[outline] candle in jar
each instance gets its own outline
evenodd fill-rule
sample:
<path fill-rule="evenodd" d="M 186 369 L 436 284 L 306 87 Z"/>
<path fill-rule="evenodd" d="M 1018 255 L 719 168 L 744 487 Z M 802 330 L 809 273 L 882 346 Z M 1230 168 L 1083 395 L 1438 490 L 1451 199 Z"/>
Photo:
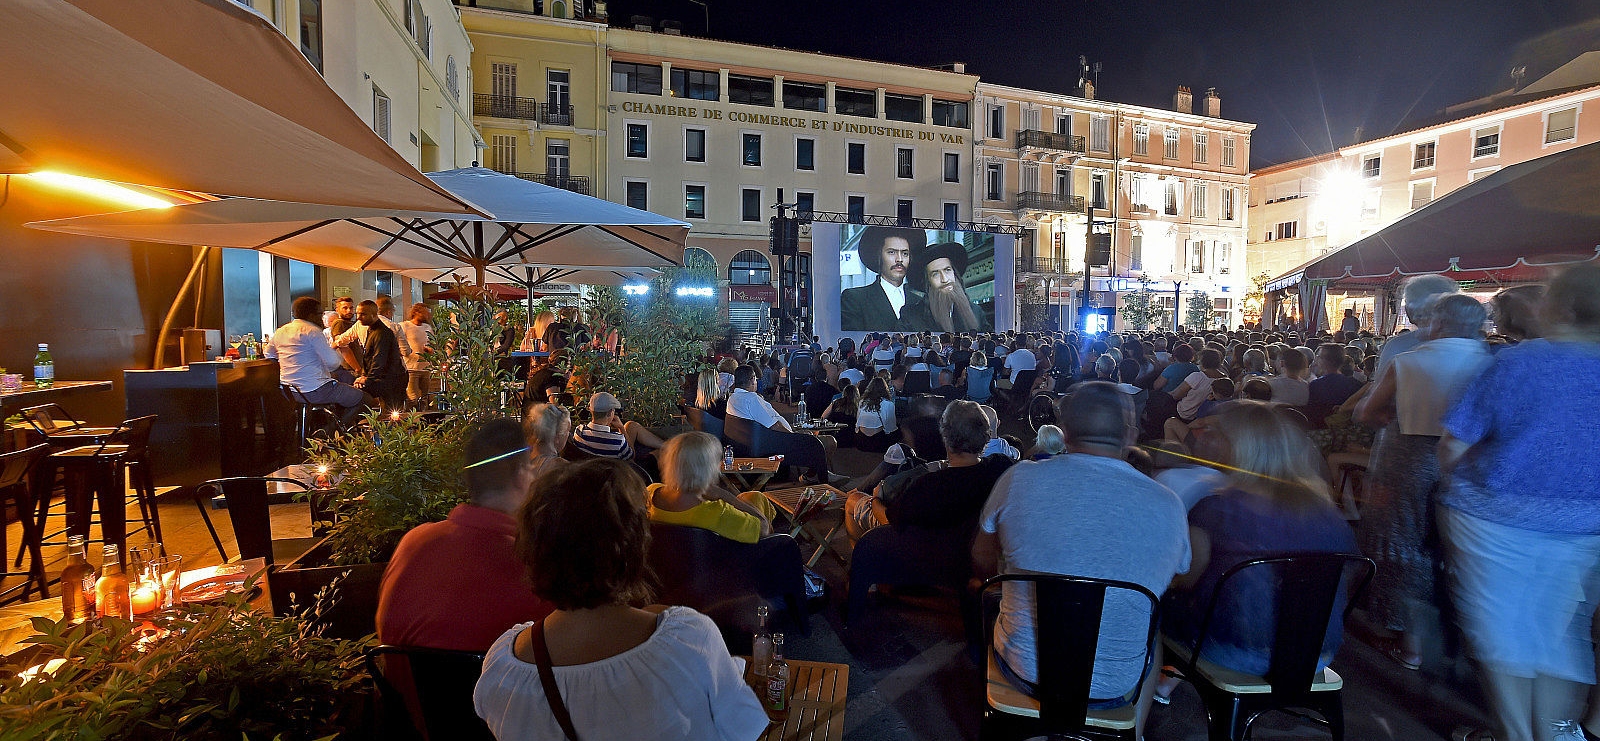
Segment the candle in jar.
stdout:
<path fill-rule="evenodd" d="M 130 590 L 130 604 L 135 615 L 145 614 L 156 610 L 160 605 L 160 590 L 155 584 L 147 582 L 140 582 Z"/>

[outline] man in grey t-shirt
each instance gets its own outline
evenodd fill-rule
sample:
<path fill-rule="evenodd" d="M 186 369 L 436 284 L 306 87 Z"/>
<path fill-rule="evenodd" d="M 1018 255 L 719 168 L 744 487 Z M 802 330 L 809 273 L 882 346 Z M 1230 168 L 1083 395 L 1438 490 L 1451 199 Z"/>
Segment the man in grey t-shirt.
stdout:
<path fill-rule="evenodd" d="M 1035 572 L 1129 581 L 1142 585 L 1160 597 L 1174 576 L 1189 570 L 1190 552 L 1185 506 L 1173 492 L 1135 470 L 1122 457 L 1135 431 L 1131 400 L 1112 383 L 1092 382 L 1081 384 L 1057 406 L 1058 422 L 1066 433 L 1069 452 L 1043 461 L 1018 463 L 999 479 L 980 517 L 973 555 L 978 568 L 987 572 Z M 1108 593 L 1090 695 L 1099 700 L 1118 698 L 1133 690 L 1143 668 L 1149 613 L 1146 601 L 1125 591 Z M 1038 681 L 1031 586 L 1006 584 L 994 636 L 996 652 L 1012 673 L 1028 682 Z"/>

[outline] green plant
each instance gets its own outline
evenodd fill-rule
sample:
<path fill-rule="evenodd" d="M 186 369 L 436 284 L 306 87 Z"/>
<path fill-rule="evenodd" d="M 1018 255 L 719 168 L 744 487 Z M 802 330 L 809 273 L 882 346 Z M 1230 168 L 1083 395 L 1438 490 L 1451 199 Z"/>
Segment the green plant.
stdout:
<path fill-rule="evenodd" d="M 1266 294 L 1265 287 L 1271 280 L 1271 274 L 1263 272 L 1253 277 L 1251 290 L 1245 293 L 1242 300 L 1244 318 L 1245 322 L 1254 322 L 1263 320 L 1261 313 L 1264 307 Z"/>
<path fill-rule="evenodd" d="M 1166 318 L 1166 312 L 1156 301 L 1155 293 L 1150 289 L 1151 281 L 1147 278 L 1141 276 L 1139 289 L 1124 295 L 1118 313 L 1127 324 L 1138 331 L 1145 331 L 1153 325 L 1164 325 Z"/>
<path fill-rule="evenodd" d="M 495 321 L 496 305 L 472 285 L 456 286 L 463 296 L 450 308 L 441 310 L 435 320 L 431 352 L 427 358 L 443 377 L 442 405 L 453 417 L 467 423 L 501 416 L 505 411 L 502 406 L 502 384 L 510 380 L 510 374 L 502 369 L 493 350 L 503 328 Z"/>
<path fill-rule="evenodd" d="M 361 720 L 352 712 L 372 687 L 363 656 L 369 642 L 322 638 L 303 616 L 278 617 L 250 608 L 242 595 L 218 605 L 180 607 L 173 617 L 161 620 L 167 636 L 146 642 L 133 623 L 113 618 L 79 625 L 35 617 L 32 628 L 40 634 L 27 640 L 64 661 L 53 671 L 25 679 L 7 671 L 0 678 L 0 735 L 11 741 L 62 741 L 86 739 L 232 741 L 240 739 L 335 739 Z"/>
<path fill-rule="evenodd" d="M 1206 292 L 1200 291 L 1194 291 L 1187 298 L 1185 304 L 1185 326 L 1189 331 L 1204 330 L 1211 328 L 1214 318 L 1214 306 L 1212 300 Z"/>

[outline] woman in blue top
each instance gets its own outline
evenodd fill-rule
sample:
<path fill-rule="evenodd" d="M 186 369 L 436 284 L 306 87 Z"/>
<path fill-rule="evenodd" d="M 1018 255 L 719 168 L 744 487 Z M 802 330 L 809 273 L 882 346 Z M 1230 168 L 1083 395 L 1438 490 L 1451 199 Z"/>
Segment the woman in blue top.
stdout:
<path fill-rule="evenodd" d="M 1588 264 L 1567 269 L 1549 284 L 1542 309 L 1544 336 L 1502 349 L 1444 417 L 1439 461 L 1450 482 L 1441 497 L 1437 523 L 1454 579 L 1454 596 L 1464 633 L 1485 670 L 1485 686 L 1502 727 L 1494 738 L 1512 741 L 1584 738 L 1577 724 L 1587 686 L 1596 682 L 1595 657 L 1590 630 L 1600 559 L 1600 385 L 1546 382 L 1554 368 L 1565 378 L 1600 378 L 1600 266 Z M 1600 730 L 1600 716 L 1592 710 L 1583 725 Z"/>

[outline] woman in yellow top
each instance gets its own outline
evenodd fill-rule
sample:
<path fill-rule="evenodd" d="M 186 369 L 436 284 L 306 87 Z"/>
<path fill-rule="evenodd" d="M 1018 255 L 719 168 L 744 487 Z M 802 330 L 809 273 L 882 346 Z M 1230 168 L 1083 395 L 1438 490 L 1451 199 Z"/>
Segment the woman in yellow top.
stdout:
<path fill-rule="evenodd" d="M 718 438 L 703 432 L 687 432 L 669 439 L 658 454 L 663 483 L 650 485 L 646 492 L 649 518 L 655 522 L 706 529 L 738 542 L 753 543 L 771 532 L 771 521 L 775 513 L 773 505 L 758 492 L 746 492 L 737 496 L 718 486 L 723 448 Z"/>

